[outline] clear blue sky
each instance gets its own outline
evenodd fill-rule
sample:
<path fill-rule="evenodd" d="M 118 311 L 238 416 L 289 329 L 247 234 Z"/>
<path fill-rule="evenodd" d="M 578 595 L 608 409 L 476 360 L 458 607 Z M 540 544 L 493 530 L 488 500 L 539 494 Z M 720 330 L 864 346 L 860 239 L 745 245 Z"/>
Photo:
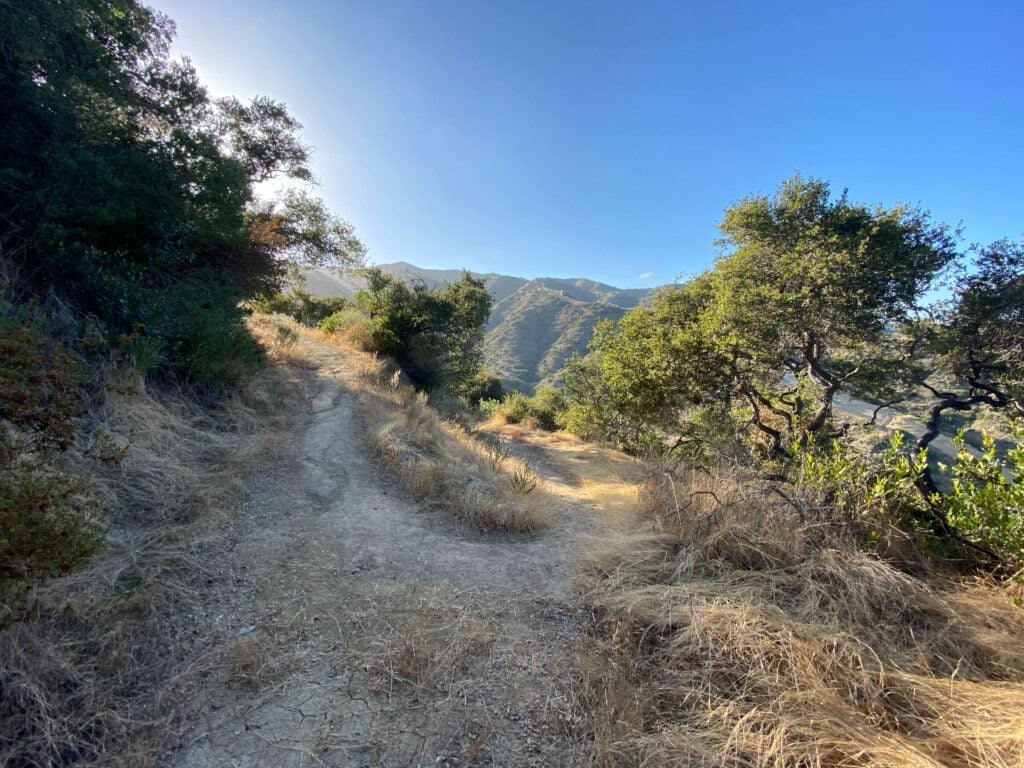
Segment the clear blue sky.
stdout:
<path fill-rule="evenodd" d="M 284 101 L 305 125 L 324 199 L 355 226 L 375 262 L 406 260 L 428 267 L 461 267 L 527 276 L 584 276 L 626 287 L 661 284 L 711 264 L 716 221 L 731 200 L 770 190 L 796 170 L 826 179 L 860 203 L 920 203 L 942 221 L 965 224 L 967 241 L 985 242 L 1024 234 L 1024 1 L 901 2 L 564 2 L 557 0 L 371 0 L 272 2 L 261 0 L 153 0 L 179 24 L 177 51 L 190 56 L 215 95 L 268 95 Z"/>

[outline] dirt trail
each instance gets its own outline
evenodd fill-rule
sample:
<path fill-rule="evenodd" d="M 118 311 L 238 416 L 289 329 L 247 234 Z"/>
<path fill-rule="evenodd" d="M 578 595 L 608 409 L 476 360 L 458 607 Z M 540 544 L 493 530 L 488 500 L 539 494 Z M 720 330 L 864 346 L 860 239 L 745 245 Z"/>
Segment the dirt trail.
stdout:
<path fill-rule="evenodd" d="M 224 549 L 220 570 L 231 584 L 212 597 L 234 641 L 195 696 L 206 716 L 170 764 L 180 766 L 281 766 L 580 765 L 582 752 L 573 728 L 573 657 L 582 621 L 572 593 L 571 578 L 581 535 L 601 525 L 577 477 L 544 445 L 514 448 L 527 453 L 545 480 L 555 505 L 550 529 L 537 535 L 482 534 L 404 500 L 368 456 L 360 424 L 351 363 L 339 349 L 302 337 L 297 353 L 310 365 L 308 409 L 296 423 L 291 445 L 252 481 L 249 501 L 231 546 Z"/>

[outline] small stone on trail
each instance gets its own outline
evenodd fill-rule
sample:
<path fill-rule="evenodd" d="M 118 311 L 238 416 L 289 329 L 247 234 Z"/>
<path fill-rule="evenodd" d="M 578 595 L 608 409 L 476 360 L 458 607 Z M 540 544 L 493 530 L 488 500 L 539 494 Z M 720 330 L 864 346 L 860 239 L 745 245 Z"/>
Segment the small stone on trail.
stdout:
<path fill-rule="evenodd" d="M 224 705 L 222 700 L 217 699 L 210 701 L 210 706 L 212 710 L 216 711 L 222 709 Z"/>
<path fill-rule="evenodd" d="M 241 629 L 238 633 L 239 636 L 243 636 L 255 631 L 256 627 L 255 625 L 251 625 Z"/>

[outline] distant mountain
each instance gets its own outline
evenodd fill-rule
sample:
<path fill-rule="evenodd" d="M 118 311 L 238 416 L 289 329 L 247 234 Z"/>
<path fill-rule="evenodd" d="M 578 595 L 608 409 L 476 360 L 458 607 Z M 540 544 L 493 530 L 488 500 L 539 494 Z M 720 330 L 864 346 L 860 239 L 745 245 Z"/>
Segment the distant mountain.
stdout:
<path fill-rule="evenodd" d="M 595 324 L 602 319 L 617 320 L 630 308 L 646 302 L 654 289 L 621 289 L 587 279 L 536 278 L 532 280 L 493 273 L 473 273 L 475 277 L 482 278 L 494 302 L 484 345 L 485 363 L 502 379 L 504 387 L 528 392 L 541 383 L 550 383 L 572 353 L 585 354 Z M 306 273 L 307 287 L 314 294 L 353 297 L 364 281 L 356 274 L 339 275 L 315 269 Z M 424 269 L 405 262 L 375 265 L 387 273 L 406 280 L 421 280 L 431 287 L 454 281 L 460 274 L 460 270 Z"/>

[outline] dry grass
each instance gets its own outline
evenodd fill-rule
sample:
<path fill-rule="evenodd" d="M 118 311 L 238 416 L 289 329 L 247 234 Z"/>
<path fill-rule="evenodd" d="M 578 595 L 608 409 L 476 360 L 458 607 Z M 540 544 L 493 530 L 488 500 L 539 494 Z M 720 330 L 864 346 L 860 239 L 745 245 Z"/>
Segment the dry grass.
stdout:
<path fill-rule="evenodd" d="M 454 679 L 464 673 L 471 659 L 486 651 L 494 640 L 486 623 L 475 613 L 460 603 L 457 595 L 436 595 L 427 593 L 413 600 L 394 616 L 387 620 L 365 655 L 366 666 L 375 671 L 389 691 L 399 687 L 418 694 L 431 687 L 448 690 L 454 686 Z"/>
<path fill-rule="evenodd" d="M 220 658 L 225 663 L 228 681 L 235 685 L 243 686 L 255 691 L 279 679 L 281 675 L 281 666 L 275 657 L 274 650 L 268 641 L 257 637 L 246 636 L 237 639 L 223 648 Z"/>
<path fill-rule="evenodd" d="M 306 331 L 309 335 L 344 349 L 355 368 L 355 375 L 349 380 L 359 391 L 360 414 L 374 452 L 383 468 L 415 501 L 437 504 L 457 518 L 482 530 L 500 530 L 512 532 L 534 532 L 545 527 L 549 505 L 536 474 L 525 462 L 507 455 L 499 447 L 476 436 L 456 420 L 443 418 L 430 404 L 425 393 L 417 393 L 393 363 L 354 347 L 337 335 Z"/>
<path fill-rule="evenodd" d="M 270 368 L 240 394 L 212 408 L 203 408 L 184 392 L 147 392 L 141 383 L 108 373 L 104 397 L 93 404 L 73 456 L 74 469 L 87 477 L 102 499 L 109 530 L 106 550 L 85 567 L 65 577 L 33 588 L 18 605 L 4 606 L 14 617 L 0 632 L 0 764 L 11 766 L 150 766 L 174 741 L 192 706 L 187 685 L 211 663 L 215 633 L 204 611 L 203 591 L 210 576 L 203 552 L 206 540 L 216 537 L 215 523 L 239 502 L 243 478 L 257 455 L 273 449 L 289 385 L 278 369 Z M 268 328 L 255 327 L 265 339 Z"/>
<path fill-rule="evenodd" d="M 812 520 L 760 481 L 736 475 L 681 472 L 672 476 L 654 475 L 642 495 L 643 529 L 593 542 L 584 584 L 600 627 L 594 649 L 583 665 L 583 703 L 596 766 L 726 765 L 731 766 L 1022 766 L 1024 758 L 1024 613 L 1007 587 L 984 581 L 955 580 L 920 568 L 913 575 L 863 551 L 848 529 L 820 516 Z"/>

